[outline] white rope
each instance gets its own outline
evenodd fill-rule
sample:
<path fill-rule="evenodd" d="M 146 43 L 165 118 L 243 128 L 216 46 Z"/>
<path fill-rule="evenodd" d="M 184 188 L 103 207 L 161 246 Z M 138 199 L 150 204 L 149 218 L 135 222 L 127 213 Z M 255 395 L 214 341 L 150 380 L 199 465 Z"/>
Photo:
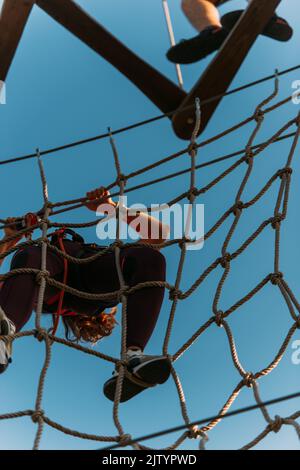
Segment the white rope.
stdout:
<path fill-rule="evenodd" d="M 170 41 L 171 46 L 175 46 L 176 44 L 172 22 L 169 8 L 167 0 L 162 0 L 162 3 L 165 17 L 168 31 L 169 35 Z M 183 78 L 180 65 L 179 64 L 175 64 L 176 71 L 179 87 L 183 89 Z"/>

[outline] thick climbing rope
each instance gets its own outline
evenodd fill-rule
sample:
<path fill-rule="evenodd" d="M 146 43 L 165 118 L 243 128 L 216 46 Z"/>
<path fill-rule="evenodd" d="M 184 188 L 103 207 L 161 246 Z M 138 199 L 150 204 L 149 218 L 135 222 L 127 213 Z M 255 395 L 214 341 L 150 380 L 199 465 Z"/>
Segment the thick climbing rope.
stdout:
<path fill-rule="evenodd" d="M 176 42 L 172 22 L 170 11 L 168 3 L 168 0 L 162 0 L 162 4 L 165 18 L 169 37 L 171 46 L 175 46 Z M 179 86 L 179 87 L 183 89 L 184 84 L 183 82 L 183 78 L 181 68 L 179 64 L 175 64 L 177 78 Z"/>
<path fill-rule="evenodd" d="M 210 431 L 223 420 L 228 413 L 235 414 L 229 410 L 244 387 L 252 389 L 254 400 L 267 425 L 260 434 L 244 445 L 243 449 L 251 449 L 272 432 L 278 432 L 284 426 L 292 426 L 299 437 L 300 410 L 285 418 L 278 416 L 272 417 L 267 409 L 268 403 L 262 400 L 258 387 L 259 381 L 272 372 L 281 361 L 293 336 L 300 327 L 300 305 L 281 269 L 280 256 L 280 239 L 282 223 L 287 216 L 293 161 L 300 135 L 300 115 L 296 116 L 274 133 L 271 137 L 261 144 L 254 144 L 267 114 L 285 104 L 286 99 L 268 108 L 269 103 L 278 94 L 278 76 L 274 92 L 256 108 L 254 114 L 241 125 L 254 123 L 254 127 L 241 157 L 204 187 L 195 187 L 195 177 L 197 154 L 201 145 L 197 144 L 195 138 L 201 117 L 199 103 L 196 101 L 196 125 L 187 151 L 190 164 L 188 190 L 172 200 L 170 204 L 186 199 L 193 205 L 199 195 L 206 193 L 238 168 L 245 166 L 245 172 L 232 204 L 204 235 L 202 239 L 190 240 L 188 236 L 188 221 L 184 236 L 180 239 L 166 241 L 160 245 L 161 250 L 177 244 L 180 249 L 180 256 L 175 284 L 155 281 L 141 283 L 132 287 L 125 284 L 120 263 L 120 249 L 124 246 L 134 246 L 136 243 L 125 244 L 119 238 L 119 216 L 122 206 L 118 206 L 116 241 L 106 248 L 115 252 L 120 288 L 116 291 L 103 294 L 96 294 L 80 291 L 51 278 L 46 266 L 47 249 L 53 250 L 69 262 L 80 264 L 89 263 L 101 256 L 104 252 L 97 253 L 90 258 L 80 259 L 74 258 L 49 242 L 50 227 L 88 227 L 100 222 L 78 224 L 54 223 L 50 221 L 50 214 L 54 205 L 49 201 L 46 178 L 40 151 L 35 152 L 42 182 L 43 214 L 34 228 L 42 229 L 42 236 L 34 240 L 28 240 L 0 256 L 4 258 L 21 247 L 34 244 L 42 247 L 41 269 L 16 269 L 1 276 L 2 280 L 25 273 L 36 277 L 39 288 L 34 330 L 20 332 L 12 336 L 2 338 L 6 341 L 14 341 L 31 335 L 45 344 L 45 358 L 39 379 L 35 404 L 34 408 L 0 415 L 0 420 L 29 417 L 38 425 L 33 447 L 38 450 L 45 425 L 71 436 L 92 441 L 117 443 L 119 447 L 129 445 L 136 449 L 149 449 L 124 431 L 119 412 L 120 400 L 126 367 L 125 358 L 125 343 L 127 323 L 127 302 L 128 296 L 145 287 L 165 287 L 169 292 L 171 306 L 162 347 L 162 354 L 167 356 L 172 363 L 172 375 L 178 395 L 184 425 L 182 434 L 166 448 L 175 449 L 187 439 L 198 439 L 201 450 L 207 445 Z M 45 381 L 51 358 L 51 350 L 56 342 L 94 357 L 114 364 L 119 373 L 113 408 L 113 418 L 117 431 L 116 435 L 108 436 L 89 434 L 68 428 L 50 419 L 42 408 Z M 97 300 L 113 298 L 122 303 L 122 328 L 120 357 L 112 357 L 95 350 L 53 335 L 42 326 L 44 296 L 46 285 L 54 286 L 81 298 Z M 233 366 L 239 378 L 234 388 L 218 412 L 211 419 L 198 423 L 191 421 L 187 407 L 183 388 L 175 364 L 205 331 L 216 326 L 222 329 L 227 339 Z M 291 323 L 274 358 L 256 372 L 249 371 L 242 365 L 228 318 L 271 283 L 285 301 Z M 222 308 L 222 294 L 235 260 L 267 229 L 274 229 L 274 262 L 270 272 L 246 293 L 227 309 Z M 169 346 L 178 304 L 196 293 L 199 286 L 217 267 L 223 270 L 215 292 L 212 304 L 212 314 L 177 351 L 170 353 Z M 184 266 L 187 256 L 187 244 L 208 240 L 232 216 L 232 221 L 216 259 L 206 267 L 185 291 L 180 289 Z M 263 152 L 275 142 L 284 137 L 286 131 L 295 125 L 296 129 L 291 135 L 292 143 L 285 165 L 269 177 L 257 194 L 246 201 L 244 195 L 258 157 L 263 159 Z M 279 187 L 273 213 L 254 230 L 238 248 L 231 247 L 232 239 L 241 222 L 242 215 L 264 197 L 277 183 Z M 122 173 L 120 157 L 113 136 L 115 132 L 108 130 L 117 175 L 116 183 L 120 197 L 125 193 L 128 176 Z M 15 235 L 8 238 L 12 241 L 29 230 L 25 228 Z M 209 140 L 220 139 L 226 132 Z"/>

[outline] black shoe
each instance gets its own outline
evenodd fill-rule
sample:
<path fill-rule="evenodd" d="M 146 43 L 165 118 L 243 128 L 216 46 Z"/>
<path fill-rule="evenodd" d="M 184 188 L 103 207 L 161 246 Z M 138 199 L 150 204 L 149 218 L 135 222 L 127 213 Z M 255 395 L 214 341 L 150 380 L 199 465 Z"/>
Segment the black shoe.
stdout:
<path fill-rule="evenodd" d="M 147 356 L 139 354 L 133 356 L 128 360 L 128 364 L 125 370 L 125 376 L 123 382 L 121 397 L 121 402 L 127 401 L 144 390 L 166 382 L 170 375 L 171 369 L 170 360 L 163 356 Z M 105 382 L 103 389 L 104 394 L 109 400 L 114 401 L 115 394 L 118 375 L 118 372 L 114 371 L 112 378 Z"/>
<path fill-rule="evenodd" d="M 274 14 L 262 33 L 262 35 L 266 36 L 278 41 L 285 42 L 289 41 L 293 35 L 293 30 L 287 22 L 287 21 L 280 17 Z M 229 32 L 232 30 L 240 18 L 244 11 L 242 10 L 238 10 L 226 14 L 221 18 L 221 22 L 224 28 Z"/>
<path fill-rule="evenodd" d="M 184 64 L 188 64 L 196 62 L 204 58 L 217 50 L 221 47 L 228 35 L 228 31 L 224 28 L 209 27 L 196 36 L 190 39 L 181 41 L 176 45 L 169 49 L 166 55 L 167 55 L 168 60 L 174 63 Z"/>
<path fill-rule="evenodd" d="M 5 336 L 12 335 L 15 333 L 15 326 L 6 316 L 0 307 L 0 336 L 4 337 L 3 339 L 0 339 L 0 374 L 6 371 L 7 367 L 12 361 L 11 357 L 12 353 L 12 342 L 5 338 Z"/>

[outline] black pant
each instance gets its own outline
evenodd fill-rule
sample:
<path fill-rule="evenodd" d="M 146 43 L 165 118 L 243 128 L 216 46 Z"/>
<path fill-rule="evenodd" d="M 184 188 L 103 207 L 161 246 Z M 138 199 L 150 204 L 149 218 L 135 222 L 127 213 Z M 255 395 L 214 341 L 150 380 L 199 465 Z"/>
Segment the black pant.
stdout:
<path fill-rule="evenodd" d="M 137 346 L 144 349 L 151 336 L 156 324 L 164 296 L 164 288 L 156 287 L 154 288 L 143 288 L 128 296 L 127 323 L 127 346 Z M 120 289 L 115 260 L 114 252 L 108 252 L 92 263 L 77 265 L 70 262 L 69 267 L 68 285 L 77 289 L 91 293 L 106 293 Z M 29 274 L 21 274 L 10 278 L 5 281 L 0 293 L 0 304 L 6 314 L 14 323 L 18 331 L 27 323 L 36 304 L 38 288 L 35 275 Z M 138 247 L 125 247 L 121 249 L 121 261 L 124 278 L 127 285 L 132 286 L 145 281 L 165 281 L 166 264 L 164 256 L 156 250 L 142 245 Z M 41 265 L 41 247 L 31 246 L 20 250 L 14 257 L 12 263 L 12 269 L 23 268 L 21 267 L 40 269 Z M 92 314 L 107 307 L 108 303 L 86 300 L 65 293 L 64 308 L 73 310 L 79 314 Z M 47 269 L 52 277 L 62 282 L 64 270 L 62 257 L 49 248 L 47 254 Z M 82 247 L 79 243 L 64 240 L 66 251 L 74 257 Z M 46 303 L 59 291 L 47 285 L 45 296 Z"/>

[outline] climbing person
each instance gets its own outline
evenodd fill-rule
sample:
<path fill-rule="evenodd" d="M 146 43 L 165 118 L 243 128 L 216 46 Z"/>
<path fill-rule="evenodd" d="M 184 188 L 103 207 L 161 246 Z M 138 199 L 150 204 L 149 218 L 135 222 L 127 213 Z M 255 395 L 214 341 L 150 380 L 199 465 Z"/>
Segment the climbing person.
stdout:
<path fill-rule="evenodd" d="M 123 403 L 147 388 L 163 383 L 169 378 L 171 366 L 168 357 L 144 355 L 144 350 L 155 328 L 164 297 L 164 286 L 140 288 L 127 296 L 126 367 L 121 398 Z M 67 270 L 66 285 L 93 294 L 103 294 L 118 291 L 120 286 L 114 250 L 107 247 L 101 247 L 95 244 L 85 244 L 83 239 L 73 231 L 65 230 L 54 234 L 47 250 L 47 259 L 46 268 L 52 278 L 61 282 L 65 279 Z M 115 317 L 116 306 L 120 301 L 117 295 L 113 299 L 97 301 L 80 298 L 51 286 L 47 285 L 42 312 L 52 314 L 56 321 L 58 314 L 62 318 L 65 328 L 65 336 L 72 341 L 84 341 L 95 343 L 102 338 L 111 334 L 116 322 Z M 151 281 L 165 282 L 166 268 L 165 258 L 155 245 L 161 244 L 168 237 L 169 227 L 147 213 L 132 215 L 124 208 L 120 217 L 128 224 L 133 225 L 140 238 L 138 244 L 120 246 L 120 265 L 126 285 L 132 287 L 140 283 Z M 39 286 L 35 274 L 20 273 L 5 279 L 0 292 L 0 336 L 11 335 L 21 330 L 28 321 L 36 305 Z M 11 264 L 11 270 L 22 268 L 41 269 L 41 248 L 38 244 L 20 248 L 13 257 Z M 107 213 L 107 207 L 115 209 L 117 205 L 111 198 L 109 193 L 104 187 L 88 193 L 86 207 L 93 211 L 102 211 L 98 198 L 107 199 L 102 213 Z M 0 373 L 5 371 L 11 359 L 11 342 L 2 337 L 0 341 Z M 105 382 L 103 389 L 105 396 L 113 402 L 119 370 L 115 370 L 111 378 Z M 104 253 L 92 262 L 77 264 L 65 260 L 58 248 L 76 258 L 86 258 L 106 249 Z M 10 227 L 5 236 L 10 235 L 14 229 Z M 2 244 L 2 251 L 11 246 Z M 61 301 L 61 309 L 58 313 L 58 305 Z M 104 312 L 109 308 L 113 310 L 109 313 Z M 147 236 L 151 232 L 156 237 Z M 148 246 L 151 242 L 154 247 Z"/>
<path fill-rule="evenodd" d="M 230 0 L 182 0 L 182 8 L 184 13 L 192 25 L 199 33 L 190 39 L 180 41 L 178 44 L 170 48 L 167 53 L 167 58 L 172 62 L 182 64 L 188 64 L 196 62 L 206 57 L 220 48 L 240 18 L 244 10 L 239 10 L 227 13 L 222 17 L 220 17 L 217 7 L 225 3 Z M 291 39 L 293 31 L 287 21 L 276 14 L 275 13 L 261 34 L 275 40 L 285 42 Z M 249 3 L 253 0 L 247 0 Z"/>
<path fill-rule="evenodd" d="M 16 235 L 15 218 L 8 218 L 5 225 L 4 232 L 4 236 L 1 241 L 0 248 L 0 255 L 4 255 L 7 251 L 16 246 L 20 240 L 21 240 L 22 236 L 10 240 L 10 236 Z M 8 364 L 11 360 L 11 342 L 7 341 L 5 339 L 0 341 L 0 373 L 4 371 Z M 0 335 L 12 335 L 16 332 L 15 326 L 11 320 L 7 318 L 0 307 Z M 0 260 L 0 268 L 2 265 L 4 260 L 3 256 Z M 2 287 L 4 283 L 0 283 L 0 290 Z"/>
<path fill-rule="evenodd" d="M 17 233 L 16 226 L 16 219 L 14 218 L 8 218 L 5 225 L 4 230 L 4 236 L 1 241 L 0 248 L 0 255 L 4 255 L 7 251 L 16 246 L 22 238 L 24 236 L 20 236 L 11 240 L 10 241 L 10 237 L 11 237 Z M 0 257 L 0 268 L 2 265 L 4 260 L 3 256 L 1 259 Z"/>

